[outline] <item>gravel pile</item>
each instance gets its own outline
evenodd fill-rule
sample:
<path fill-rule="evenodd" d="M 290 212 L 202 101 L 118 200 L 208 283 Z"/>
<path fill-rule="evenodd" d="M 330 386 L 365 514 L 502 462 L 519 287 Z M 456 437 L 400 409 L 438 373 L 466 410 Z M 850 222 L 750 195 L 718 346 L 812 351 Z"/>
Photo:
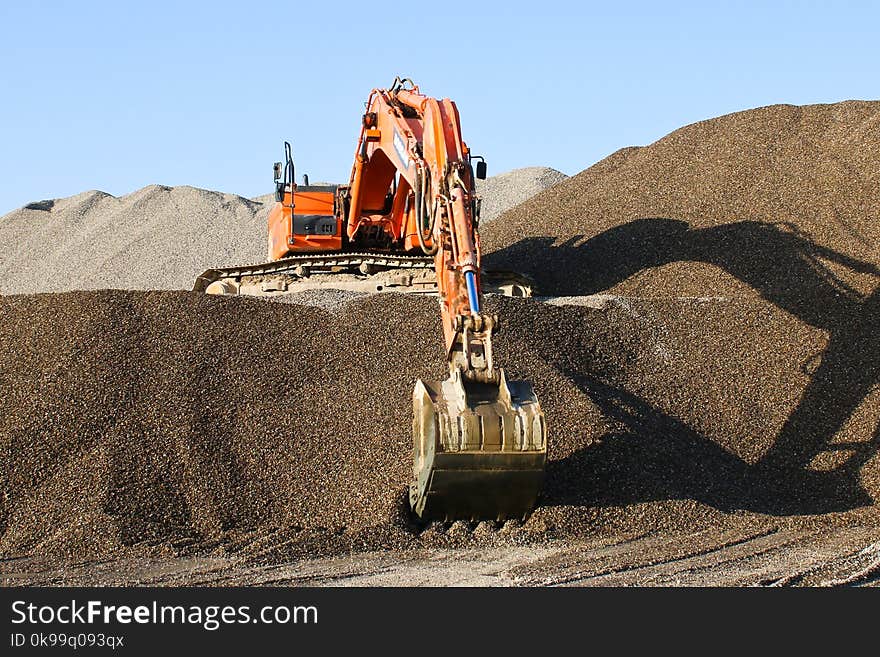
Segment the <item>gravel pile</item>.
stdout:
<path fill-rule="evenodd" d="M 196 276 L 209 268 L 262 262 L 266 261 L 266 221 L 275 198 L 272 193 L 250 199 L 191 187 L 169 187 L 153 185 L 119 198 L 94 190 L 68 198 L 34 202 L 0 218 L 0 294 L 10 294 L 114 288 L 139 290 L 158 289 L 190 290 Z M 550 186 L 564 175 L 551 169 L 537 167 L 517 170 L 481 181 L 484 220 Z"/>
<path fill-rule="evenodd" d="M 539 193 L 566 179 L 566 175 L 554 169 L 546 167 L 528 167 L 517 169 L 481 180 L 477 180 L 477 193 L 482 197 L 481 210 L 481 225 L 485 225 L 499 216 L 507 210 L 516 206 Z"/>
<path fill-rule="evenodd" d="M 737 113 L 686 126 L 647 147 L 625 149 L 514 208 L 482 230 L 483 251 L 495 251 L 485 259 L 492 266 L 510 267 L 532 274 L 544 294 L 573 295 L 607 291 L 640 296 L 800 296 L 805 287 L 811 304 L 820 306 L 840 296 L 867 294 L 873 289 L 880 252 L 880 102 L 849 101 L 832 105 L 793 106 L 779 105 Z"/>
<path fill-rule="evenodd" d="M 599 295 L 589 300 L 487 299 L 487 308 L 503 317 L 495 353 L 512 378 L 532 379 L 547 416 L 551 449 L 542 503 L 527 523 L 413 527 L 404 510 L 411 462 L 410 395 L 415 379 L 445 376 L 436 301 L 409 295 L 335 296 L 326 303 L 307 293 L 298 305 L 170 292 L 82 292 L 0 297 L 0 490 L 0 556 L 29 554 L 51 561 L 102 559 L 117 555 L 222 551 L 268 560 L 361 549 L 533 542 L 598 535 L 633 536 L 660 530 L 705 531 L 762 524 L 829 528 L 854 521 L 878 523 L 880 491 L 880 277 L 877 248 L 880 103 L 845 103 L 833 106 L 763 108 L 689 126 L 648 147 L 625 150 L 538 195 L 486 228 L 491 264 L 529 271 L 549 296 Z"/>
<path fill-rule="evenodd" d="M 227 264 L 253 263 L 266 261 L 266 223 L 269 207 L 237 196 L 188 187 L 168 187 L 152 185 L 131 194 L 117 198 L 99 191 L 86 192 L 70 198 L 33 203 L 0 219 L 0 244 L 5 256 L 0 262 L 0 294 L 111 288 L 140 289 L 191 289 L 195 276 L 208 268 Z"/>
<path fill-rule="evenodd" d="M 399 340 L 402 327 L 383 318 L 382 303 L 367 299 L 337 319 L 320 308 L 233 298 L 213 298 L 189 292 L 105 292 L 0 297 L 0 385 L 4 391 L 0 436 L 3 491 L 3 554 L 27 552 L 68 558 L 98 556 L 126 546 L 157 541 L 164 546 L 230 538 L 228 534 L 278 526 L 334 534 L 351 527 L 348 539 L 367 525 L 394 526 L 390 521 L 400 503 L 409 462 L 394 457 L 409 450 L 406 402 L 414 380 L 412 363 L 432 362 L 435 372 L 443 363 L 435 312 L 414 318 L 425 330 L 404 332 L 410 338 L 392 353 L 387 346 Z"/>
<path fill-rule="evenodd" d="M 270 559 L 364 549 L 529 541 L 754 522 L 769 515 L 790 523 L 816 523 L 820 513 L 865 513 L 880 492 L 875 429 L 880 395 L 868 391 L 871 360 L 879 351 L 872 323 L 862 329 L 860 346 L 829 370 L 804 371 L 826 344 L 822 333 L 758 302 L 612 302 L 603 309 L 553 306 L 530 300 L 491 298 L 489 308 L 505 318 L 496 354 L 511 376 L 533 380 L 553 434 L 543 504 L 525 525 L 435 525 L 419 533 L 404 513 L 411 463 L 409 396 L 415 379 L 444 376 L 435 300 L 384 294 L 352 299 L 334 314 L 312 307 L 175 292 L 105 292 L 0 297 L 0 383 L 4 392 L 0 428 L 0 477 L 5 495 L 0 516 L 0 555 L 32 554 L 49 561 L 106 558 L 124 553 L 163 554 L 216 549 Z M 860 406 L 854 421 L 829 410 L 825 393 L 836 395 L 836 403 Z"/>

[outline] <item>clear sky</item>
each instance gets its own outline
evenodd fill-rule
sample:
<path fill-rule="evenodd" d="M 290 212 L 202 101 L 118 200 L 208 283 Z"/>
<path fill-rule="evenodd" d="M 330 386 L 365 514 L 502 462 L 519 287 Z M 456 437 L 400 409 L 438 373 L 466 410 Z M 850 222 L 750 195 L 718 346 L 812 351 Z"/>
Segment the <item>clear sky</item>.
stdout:
<path fill-rule="evenodd" d="M 292 140 L 298 173 L 308 172 L 312 180 L 347 181 L 364 101 L 372 87 L 389 85 L 396 74 L 413 78 L 425 93 L 457 101 L 468 145 L 488 159 L 490 175 L 522 166 L 547 165 L 573 175 L 622 146 L 647 144 L 682 125 L 734 111 L 775 103 L 800 104 L 880 97 L 880 2 L 681 2 L 444 1 L 301 2 L 31 1 L 3 0 L 0 4 L 0 215 L 33 200 L 65 196 L 96 188 L 120 196 L 149 184 L 190 185 L 251 196 L 271 191 L 271 163 L 281 157 L 282 139 Z"/>

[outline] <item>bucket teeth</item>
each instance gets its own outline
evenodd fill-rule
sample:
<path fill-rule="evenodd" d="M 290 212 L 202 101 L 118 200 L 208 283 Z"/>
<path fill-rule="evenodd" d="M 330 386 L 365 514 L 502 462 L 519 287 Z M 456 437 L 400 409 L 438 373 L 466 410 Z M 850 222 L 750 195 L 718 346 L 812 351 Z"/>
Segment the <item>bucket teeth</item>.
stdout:
<path fill-rule="evenodd" d="M 546 456 L 546 429 L 540 405 L 529 382 L 507 382 L 501 370 L 498 384 L 464 382 L 458 374 L 443 382 L 417 382 L 413 395 L 414 472 L 410 492 L 412 510 L 423 520 L 501 520 L 526 517 L 534 507 L 542 483 Z"/>

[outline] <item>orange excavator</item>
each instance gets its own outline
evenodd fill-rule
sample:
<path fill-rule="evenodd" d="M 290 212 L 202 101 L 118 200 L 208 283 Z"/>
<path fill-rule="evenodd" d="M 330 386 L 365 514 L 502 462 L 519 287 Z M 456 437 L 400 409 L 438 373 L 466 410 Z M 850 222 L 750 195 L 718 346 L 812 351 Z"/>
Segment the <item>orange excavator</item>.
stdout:
<path fill-rule="evenodd" d="M 480 202 L 475 191 L 475 178 L 486 178 L 486 160 L 472 154 L 462 139 L 458 109 L 451 100 L 426 97 L 410 79 L 396 78 L 389 89 L 373 89 L 367 101 L 348 186 L 297 186 L 290 144 L 285 142 L 285 163 L 275 163 L 276 203 L 268 219 L 269 263 L 205 271 L 197 280 L 193 290 L 219 294 L 278 295 L 313 288 L 436 293 L 439 297 L 449 376 L 445 381 L 417 381 L 413 394 L 413 476 L 408 494 L 412 510 L 421 520 L 500 520 L 526 517 L 534 507 L 542 483 L 546 456 L 546 429 L 544 415 L 530 383 L 509 381 L 493 359 L 492 340 L 499 318 L 482 311 L 484 285 L 489 278 L 491 291 L 517 296 L 531 294 L 527 280 L 503 272 L 486 275 L 481 269 L 478 229 Z"/>

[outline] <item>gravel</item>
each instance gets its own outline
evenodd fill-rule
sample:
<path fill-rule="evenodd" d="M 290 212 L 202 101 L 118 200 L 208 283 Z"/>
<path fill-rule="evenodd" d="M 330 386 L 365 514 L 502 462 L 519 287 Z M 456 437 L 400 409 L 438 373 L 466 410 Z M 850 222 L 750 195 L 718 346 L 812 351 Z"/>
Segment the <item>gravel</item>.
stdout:
<path fill-rule="evenodd" d="M 229 264 L 256 263 L 266 260 L 265 228 L 269 207 L 237 196 L 188 187 L 168 187 L 152 185 L 120 198 L 98 191 L 86 192 L 73 197 L 29 205 L 0 218 L 0 244 L 5 256 L 0 263 L 0 294 L 111 288 L 138 289 L 191 289 L 196 276 L 208 268 Z"/>
<path fill-rule="evenodd" d="M 482 226 L 492 221 L 507 210 L 516 206 L 539 193 L 566 179 L 566 175 L 554 169 L 546 167 L 527 167 L 517 169 L 481 180 L 477 180 L 477 193 L 482 197 L 480 222 Z"/>
<path fill-rule="evenodd" d="M 495 352 L 510 377 L 533 380 L 550 428 L 550 458 L 540 506 L 526 523 L 413 526 L 404 509 L 410 470 L 410 395 L 415 379 L 444 377 L 438 313 L 434 299 L 388 294 L 347 298 L 336 304 L 275 304 L 247 298 L 214 298 L 182 292 L 99 291 L 0 297 L 0 484 L 0 555 L 63 562 L 145 554 L 234 553 L 265 562 L 375 548 L 526 544 L 591 537 L 792 526 L 826 531 L 857 522 L 877 525 L 880 494 L 880 276 L 877 246 L 880 103 L 849 102 L 831 106 L 761 108 L 685 127 L 649 147 L 626 149 L 513 209 L 486 228 L 490 263 L 528 271 L 554 303 L 489 296 L 486 307 L 503 318 Z"/>
<path fill-rule="evenodd" d="M 854 421 L 835 427 L 820 396 L 805 405 L 816 385 L 845 397 L 866 387 L 869 355 L 850 354 L 845 383 L 833 369 L 818 383 L 801 369 L 825 346 L 824 334 L 754 300 L 731 303 L 619 301 L 602 308 L 552 306 L 531 300 L 490 297 L 488 307 L 505 318 L 496 354 L 511 376 L 532 379 L 551 428 L 550 462 L 541 506 L 524 526 L 434 525 L 420 532 L 404 513 L 411 464 L 409 396 L 415 379 L 444 376 L 435 300 L 413 296 L 377 295 L 351 300 L 335 315 L 314 307 L 182 293 L 110 291 L 0 297 L 0 381 L 4 391 L 0 449 L 4 498 L 0 555 L 27 554 L 51 561 L 109 558 L 123 554 L 174 554 L 220 550 L 270 560 L 362 549 L 514 543 L 656 530 L 751 524 L 769 516 L 788 523 L 836 522 L 839 516 L 868 513 L 880 489 L 875 430 L 880 397 L 870 392 Z M 853 460 L 830 443 L 863 445 Z M 877 347 L 869 325 L 863 345 Z M 803 467 L 816 457 L 819 469 Z"/>
<path fill-rule="evenodd" d="M 261 297 L 265 300 L 293 304 L 318 307 L 331 312 L 339 312 L 350 302 L 363 297 L 366 293 L 347 290 L 325 289 L 312 289 L 271 297 Z"/>
<path fill-rule="evenodd" d="M 732 114 L 686 126 L 647 147 L 623 149 L 594 166 L 529 199 L 485 227 L 481 235 L 488 266 L 516 268 L 535 278 L 543 295 L 569 295 L 607 292 L 643 296 L 757 296 L 772 298 L 811 295 L 810 304 L 821 305 L 840 296 L 869 294 L 875 284 L 880 254 L 880 102 L 847 101 L 839 104 L 802 106 L 778 105 Z"/>

